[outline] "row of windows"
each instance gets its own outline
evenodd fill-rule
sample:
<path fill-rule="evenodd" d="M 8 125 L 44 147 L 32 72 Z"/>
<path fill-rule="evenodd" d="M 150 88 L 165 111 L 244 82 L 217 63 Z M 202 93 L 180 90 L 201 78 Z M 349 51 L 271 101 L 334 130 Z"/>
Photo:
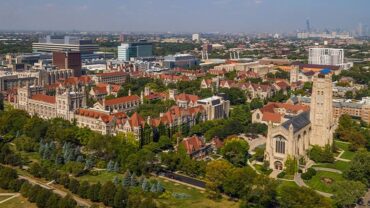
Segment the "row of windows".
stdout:
<path fill-rule="evenodd" d="M 277 138 L 276 140 L 275 147 L 275 151 L 278 153 L 285 154 L 285 143 L 284 139 L 280 138 Z"/>

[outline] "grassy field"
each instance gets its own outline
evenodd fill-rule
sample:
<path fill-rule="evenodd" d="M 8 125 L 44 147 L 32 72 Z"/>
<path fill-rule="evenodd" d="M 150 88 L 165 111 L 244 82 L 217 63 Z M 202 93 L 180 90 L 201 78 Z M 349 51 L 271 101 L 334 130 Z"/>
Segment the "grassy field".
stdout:
<path fill-rule="evenodd" d="M 318 171 L 316 175 L 311 178 L 313 179 L 305 181 L 306 184 L 312 188 L 323 192 L 332 193 L 332 185 L 339 181 L 343 181 L 344 180 L 341 174 L 330 172 L 322 171 Z M 323 181 L 324 178 L 332 180 L 332 181 L 330 184 Z"/>
<path fill-rule="evenodd" d="M 192 207 L 195 208 L 225 208 L 223 207 L 232 208 L 236 208 L 240 206 L 238 202 L 229 201 L 225 198 L 219 201 L 214 201 L 206 197 L 206 195 L 203 191 L 183 185 L 179 184 L 159 178 L 155 178 L 162 183 L 165 188 L 167 193 L 162 196 L 166 197 L 162 197 L 158 200 L 159 204 L 165 205 L 169 207 L 184 208 Z M 182 199 L 176 198 L 172 195 L 175 193 L 180 194 L 184 194 L 186 197 Z"/>
<path fill-rule="evenodd" d="M 3 208 L 37 208 L 36 204 L 28 202 L 27 199 L 21 196 L 19 196 L 0 204 L 0 207 Z M 1 189 L 0 188 L 0 193 L 8 193 L 8 191 Z M 0 201 L 4 200 L 5 199 L 10 197 L 5 197 L 1 196 Z"/>
<path fill-rule="evenodd" d="M 318 167 L 331 168 L 339 170 L 344 171 L 348 169 L 350 165 L 350 162 L 338 161 L 333 162 L 335 163 L 319 163 L 315 165 L 314 166 L 314 167 Z"/>
<path fill-rule="evenodd" d="M 349 147 L 348 149 L 349 143 L 338 141 L 336 139 L 335 144 L 336 146 L 341 149 L 345 151 L 341 156 L 341 158 L 345 159 L 352 160 L 355 154 L 355 152 L 353 152 L 349 151 Z"/>

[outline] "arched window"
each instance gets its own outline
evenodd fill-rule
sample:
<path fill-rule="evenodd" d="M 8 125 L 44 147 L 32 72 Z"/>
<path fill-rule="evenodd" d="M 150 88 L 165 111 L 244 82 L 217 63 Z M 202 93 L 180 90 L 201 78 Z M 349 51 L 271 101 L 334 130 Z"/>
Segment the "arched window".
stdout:
<path fill-rule="evenodd" d="M 285 153 L 285 139 L 283 137 L 279 136 L 280 137 L 276 137 L 275 140 L 275 149 L 276 153 L 286 154 Z"/>
<path fill-rule="evenodd" d="M 256 117 L 259 121 L 260 117 L 260 115 L 261 114 L 257 113 Z"/>

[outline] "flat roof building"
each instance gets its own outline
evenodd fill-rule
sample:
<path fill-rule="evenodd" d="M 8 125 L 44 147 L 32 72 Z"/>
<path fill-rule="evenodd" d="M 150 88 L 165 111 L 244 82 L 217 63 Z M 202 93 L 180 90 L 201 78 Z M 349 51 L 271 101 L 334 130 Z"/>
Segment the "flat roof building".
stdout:
<path fill-rule="evenodd" d="M 40 38 L 38 43 L 34 43 L 32 44 L 32 48 L 33 52 L 50 52 L 48 53 L 54 52 L 67 51 L 80 52 L 81 54 L 81 58 L 84 59 L 84 56 L 92 54 L 99 49 L 97 44 L 94 44 L 92 40 L 90 39 L 81 39 L 77 37 L 66 36 L 62 38 L 60 37 L 54 37 L 48 36 L 45 38 Z"/>

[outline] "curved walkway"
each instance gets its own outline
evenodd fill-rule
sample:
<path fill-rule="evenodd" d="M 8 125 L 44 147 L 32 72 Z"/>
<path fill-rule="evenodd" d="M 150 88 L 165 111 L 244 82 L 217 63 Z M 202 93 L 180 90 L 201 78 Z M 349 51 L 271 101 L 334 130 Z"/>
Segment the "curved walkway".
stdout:
<path fill-rule="evenodd" d="M 336 173 L 340 174 L 344 173 L 341 171 L 336 169 L 321 167 L 311 167 L 314 169 L 318 171 L 324 171 Z"/>
<path fill-rule="evenodd" d="M 309 186 L 307 186 L 301 177 L 301 174 L 299 173 L 294 176 L 294 181 L 297 185 L 301 187 L 305 187 L 309 188 Z M 315 190 L 317 193 L 325 197 L 328 197 L 329 198 L 333 196 L 334 195 L 329 193 L 318 191 L 319 190 Z"/>
<path fill-rule="evenodd" d="M 1 196 L 8 196 L 10 197 L 5 199 L 1 201 L 0 200 L 0 204 L 5 203 L 5 202 L 10 200 L 16 197 L 20 196 L 20 193 L 3 193 L 1 194 L 0 195 Z"/>

